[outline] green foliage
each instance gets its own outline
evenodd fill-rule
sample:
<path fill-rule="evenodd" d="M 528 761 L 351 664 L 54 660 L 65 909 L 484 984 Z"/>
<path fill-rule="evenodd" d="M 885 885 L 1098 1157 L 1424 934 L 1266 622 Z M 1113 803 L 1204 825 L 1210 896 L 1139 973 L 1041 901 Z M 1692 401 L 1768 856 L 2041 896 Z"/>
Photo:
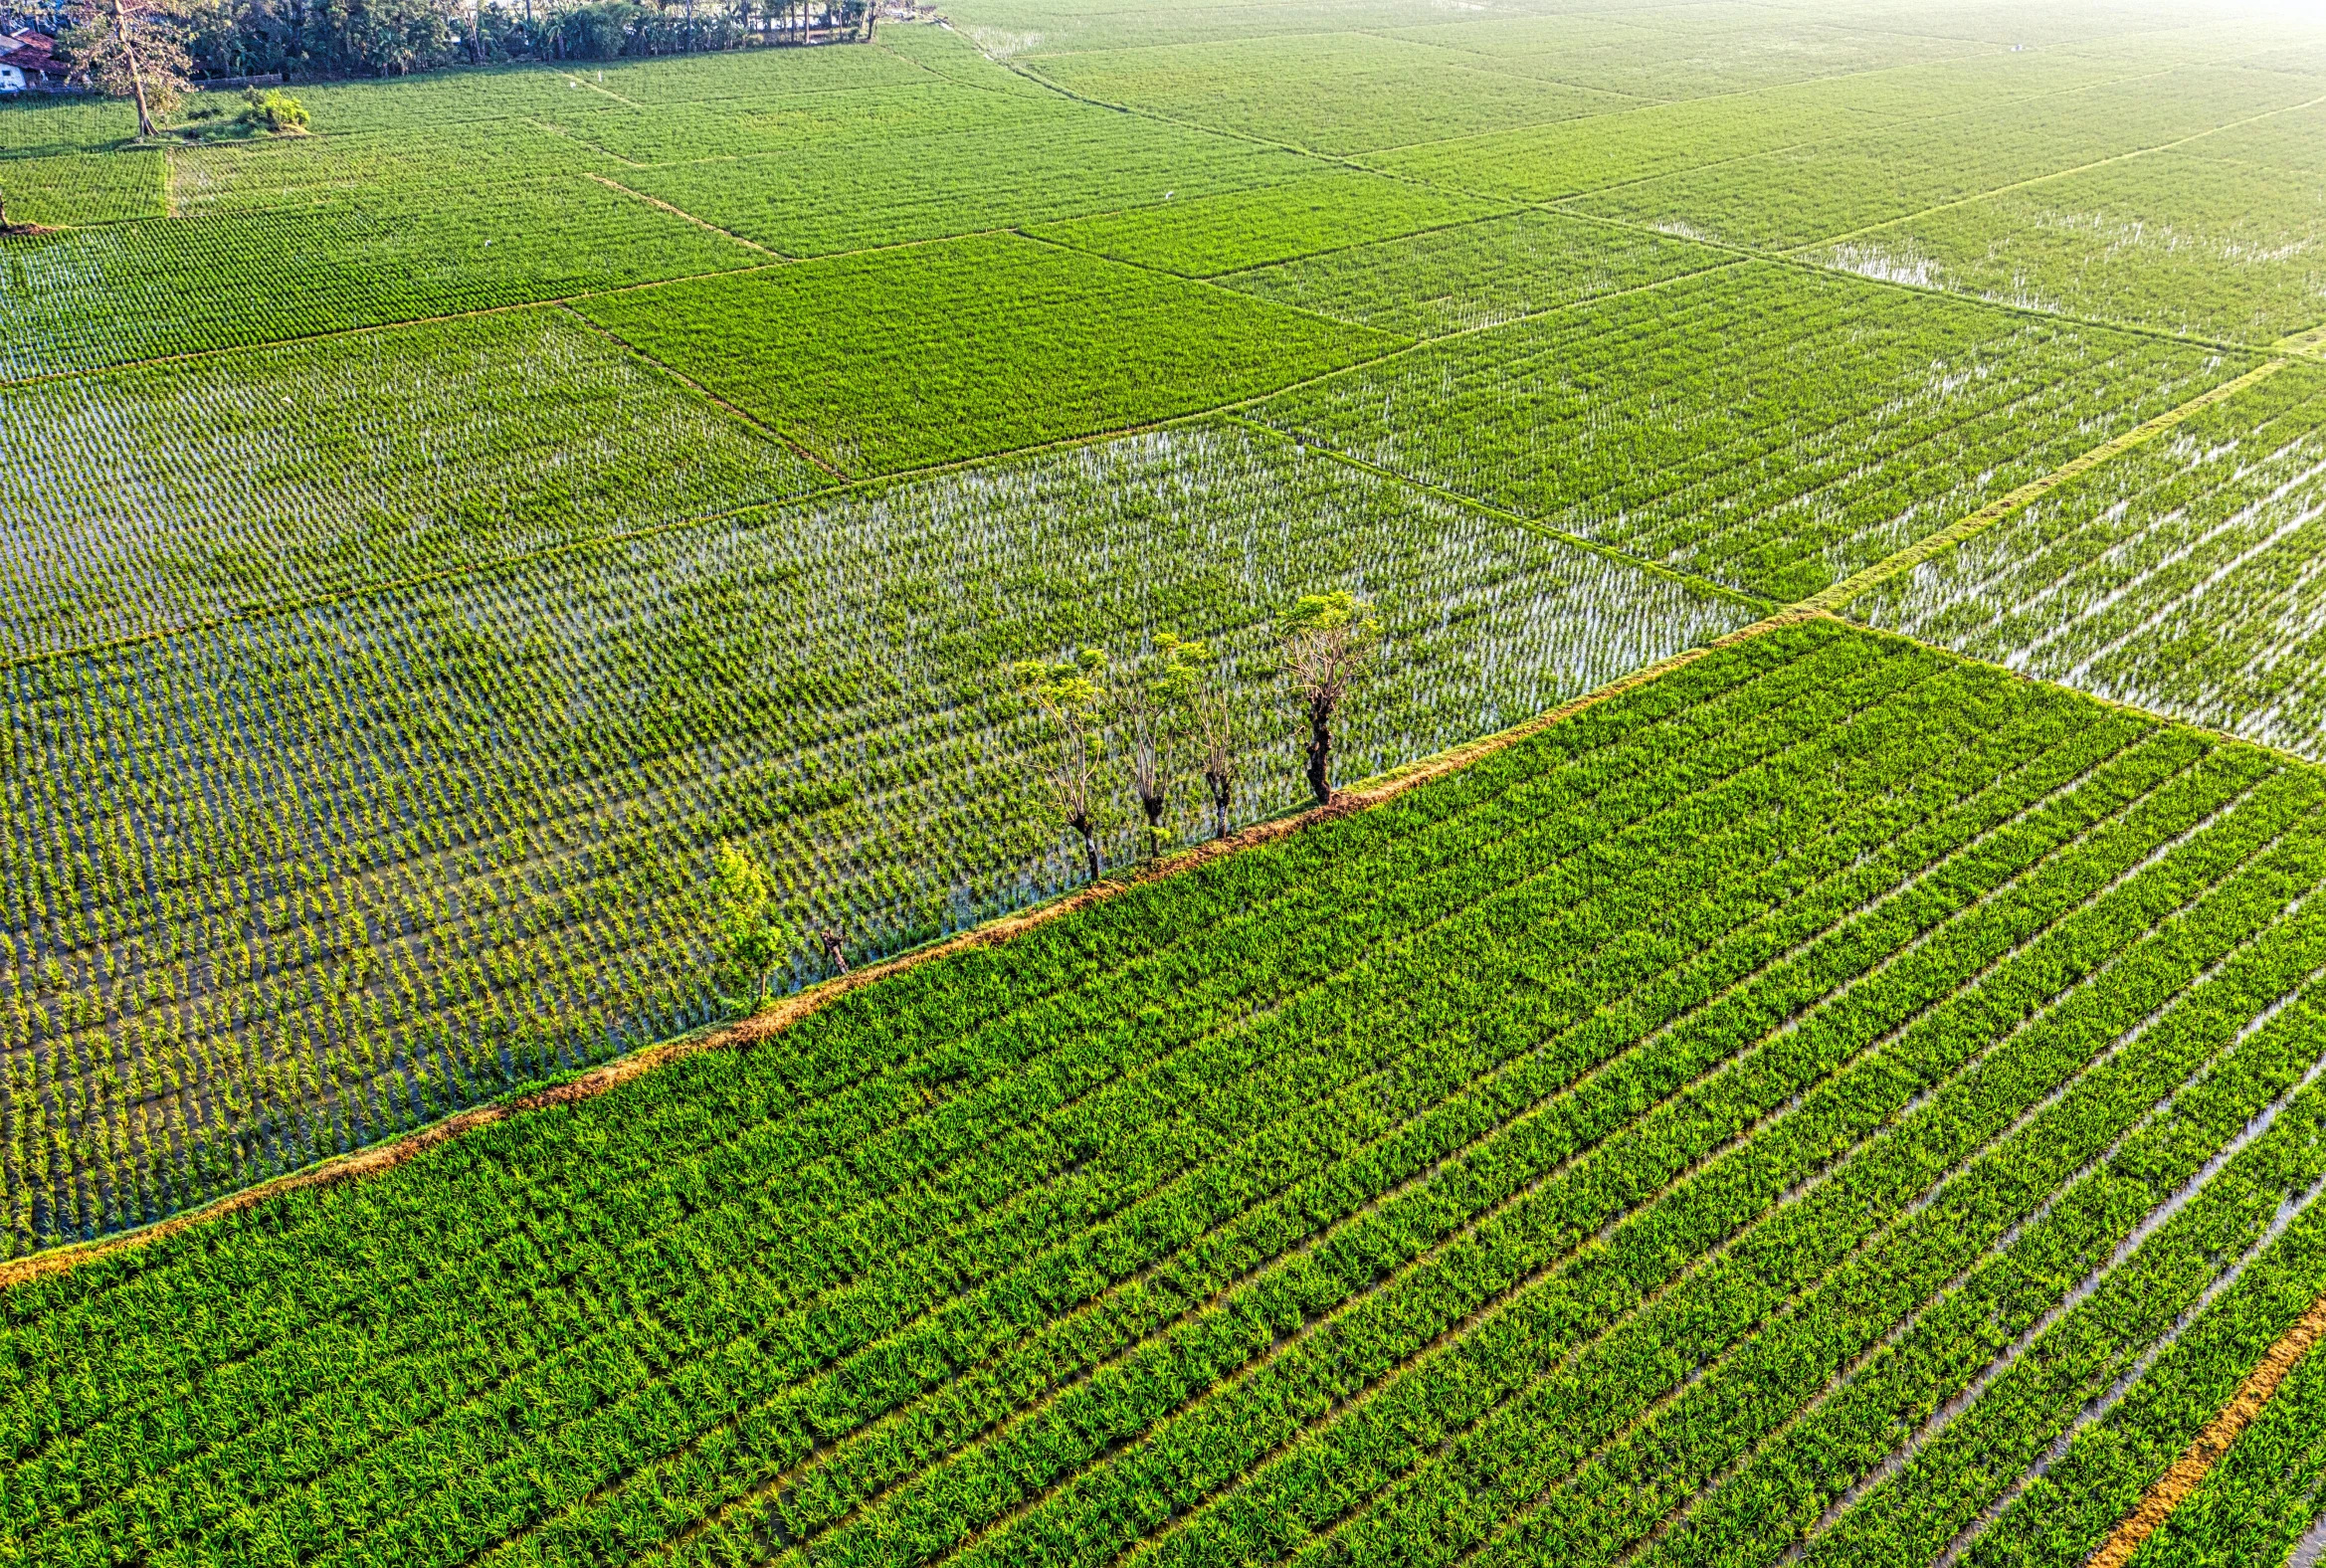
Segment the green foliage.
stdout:
<path fill-rule="evenodd" d="M 1300 596 L 1275 624 L 1284 672 L 1306 719 L 1307 778 L 1317 805 L 1329 805 L 1333 797 L 1330 762 L 1334 741 L 1333 731 L 1350 690 L 1378 651 L 1383 631 L 1373 606 L 1343 589 Z"/>
<path fill-rule="evenodd" d="M 309 114 L 296 98 L 278 90 L 254 89 L 245 92 L 245 107 L 237 113 L 238 118 L 272 132 L 305 128 L 309 123 Z"/>
<path fill-rule="evenodd" d="M 1302 594 L 1277 622 L 1278 635 L 1288 642 L 1298 638 L 1340 635 L 1369 640 L 1379 637 L 1379 624 L 1371 605 L 1358 601 L 1348 590 L 1333 590 L 1323 594 Z"/>
<path fill-rule="evenodd" d="M 1039 708 L 1064 720 L 1081 721 L 1095 715 L 1102 698 L 1108 662 L 1104 649 L 1086 648 L 1070 659 L 1057 662 L 1038 660 L 1019 661 L 1012 666 L 1012 677 L 1019 693 Z"/>
<path fill-rule="evenodd" d="M 1183 706 L 1197 689 L 1209 651 L 1202 642 L 1186 639 L 1169 632 L 1158 633 L 1153 646 L 1132 668 L 1134 699 L 1166 710 Z"/>
<path fill-rule="evenodd" d="M 1162 854 L 1164 824 L 1176 789 L 1190 769 L 1189 744 L 1196 717 L 1195 707 L 1210 650 L 1202 643 L 1163 631 L 1134 659 L 1122 665 L 1109 683 L 1108 700 L 1127 753 L 1131 787 L 1146 819 L 1149 858 Z"/>
<path fill-rule="evenodd" d="M 748 850 L 729 843 L 718 848 L 710 893 L 714 916 L 715 941 L 722 968 L 722 1002 L 731 1013 L 745 1016 L 763 1007 L 775 989 L 777 966 L 786 961 L 799 944 L 798 935 L 779 915 L 774 887 L 765 870 Z"/>
<path fill-rule="evenodd" d="M 243 106 L 229 115 L 224 105 L 214 101 L 199 102 L 185 113 L 184 122 L 172 128 L 171 134 L 187 142 L 200 143 L 257 136 L 305 135 L 310 115 L 297 98 L 282 91 L 251 88 L 242 95 Z"/>
<path fill-rule="evenodd" d="M 1043 718 L 1045 729 L 1032 769 L 1042 787 L 1056 828 L 1074 832 L 1080 841 L 1088 881 L 1097 881 L 1102 865 L 1099 839 L 1111 825 L 1099 774 L 1104 761 L 1105 736 L 1099 727 L 1108 662 L 1104 650 L 1088 647 L 1066 662 L 1020 661 L 1011 668 L 1018 694 Z"/>

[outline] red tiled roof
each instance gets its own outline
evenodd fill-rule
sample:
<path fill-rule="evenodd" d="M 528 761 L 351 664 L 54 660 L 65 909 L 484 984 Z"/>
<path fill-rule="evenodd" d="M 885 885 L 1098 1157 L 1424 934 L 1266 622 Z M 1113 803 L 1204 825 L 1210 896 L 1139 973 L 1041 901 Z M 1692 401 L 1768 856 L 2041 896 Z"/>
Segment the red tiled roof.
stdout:
<path fill-rule="evenodd" d="M 26 33 L 7 39 L 8 48 L 0 51 L 0 64 L 25 70 L 46 72 L 52 67 L 53 41 L 46 36 L 36 33 Z"/>

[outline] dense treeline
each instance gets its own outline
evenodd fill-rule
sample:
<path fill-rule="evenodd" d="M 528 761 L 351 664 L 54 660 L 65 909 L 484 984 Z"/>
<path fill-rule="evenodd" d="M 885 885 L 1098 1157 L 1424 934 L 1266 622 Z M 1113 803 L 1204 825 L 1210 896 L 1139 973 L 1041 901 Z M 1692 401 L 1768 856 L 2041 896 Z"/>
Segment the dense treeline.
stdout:
<path fill-rule="evenodd" d="M 280 74 L 292 78 L 397 75 L 451 65 L 558 59 L 598 60 L 779 45 L 867 29 L 873 0 L 616 0 L 577 5 L 544 0 L 488 0 L 475 8 L 465 0 L 188 0 L 173 6 L 196 77 L 235 77 Z"/>

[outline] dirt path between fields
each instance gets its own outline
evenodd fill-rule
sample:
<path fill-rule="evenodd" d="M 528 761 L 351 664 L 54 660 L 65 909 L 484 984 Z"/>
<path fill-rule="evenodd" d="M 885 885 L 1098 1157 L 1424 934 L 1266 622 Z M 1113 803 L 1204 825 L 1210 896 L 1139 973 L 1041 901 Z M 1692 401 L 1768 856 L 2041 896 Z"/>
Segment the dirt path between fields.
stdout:
<path fill-rule="evenodd" d="M 2326 1297 L 2321 1297 L 2267 1352 L 2225 1407 L 2142 1498 L 2138 1506 L 2088 1560 L 2087 1568 L 2121 1568 L 2150 1536 L 2163 1526 L 2263 1409 L 2281 1384 L 2326 1329 Z"/>

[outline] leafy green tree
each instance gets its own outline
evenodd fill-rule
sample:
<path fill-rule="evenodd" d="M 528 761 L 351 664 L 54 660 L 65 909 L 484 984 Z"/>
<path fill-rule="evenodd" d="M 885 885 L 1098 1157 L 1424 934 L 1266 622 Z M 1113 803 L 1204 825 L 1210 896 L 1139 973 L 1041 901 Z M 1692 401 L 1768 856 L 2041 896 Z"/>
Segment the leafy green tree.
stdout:
<path fill-rule="evenodd" d="M 721 983 L 739 986 L 737 993 L 721 995 L 729 1011 L 746 1016 L 762 1007 L 772 994 L 774 971 L 797 945 L 796 935 L 777 913 L 773 887 L 762 866 L 746 851 L 729 843 L 718 848 L 712 888 L 717 938 L 722 967 Z"/>
<path fill-rule="evenodd" d="M 1306 775 L 1318 806 L 1330 805 L 1333 795 L 1330 777 L 1333 724 L 1354 682 L 1380 646 L 1381 628 L 1372 606 L 1343 589 L 1327 593 L 1302 595 L 1277 623 L 1285 676 L 1305 708 L 1308 732 L 1305 743 Z"/>
<path fill-rule="evenodd" d="M 1161 854 L 1161 824 L 1168 808 L 1170 791 L 1180 771 L 1206 649 L 1202 643 L 1163 633 L 1148 653 L 1120 667 L 1110 685 L 1110 703 L 1122 728 L 1133 789 L 1145 815 L 1150 859 Z"/>
<path fill-rule="evenodd" d="M 106 95 L 134 99 L 140 137 L 153 137 L 157 132 L 156 118 L 166 117 L 186 90 L 190 64 L 181 16 L 153 0 L 88 0 L 71 11 L 72 24 L 60 40 L 64 52 L 80 65 L 90 81 Z"/>
<path fill-rule="evenodd" d="M 1097 836 L 1100 805 L 1096 778 L 1104 750 L 1100 723 L 1107 660 L 1102 650 L 1086 649 L 1070 662 L 1022 661 L 1012 668 L 1017 691 L 1043 717 L 1051 744 L 1035 765 L 1059 820 L 1081 837 L 1089 881 L 1097 881 L 1100 869 Z"/>

